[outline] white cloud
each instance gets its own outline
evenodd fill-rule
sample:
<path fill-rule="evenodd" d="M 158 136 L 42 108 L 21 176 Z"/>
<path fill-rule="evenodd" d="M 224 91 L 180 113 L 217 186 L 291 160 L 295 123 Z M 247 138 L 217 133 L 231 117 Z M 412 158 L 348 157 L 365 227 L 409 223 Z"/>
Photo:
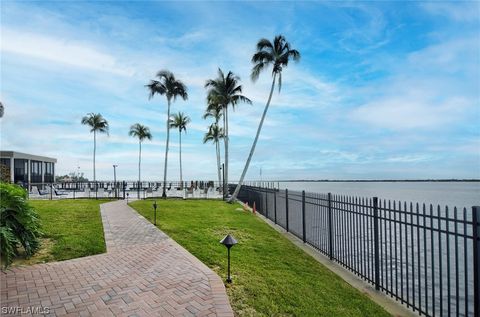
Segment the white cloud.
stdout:
<path fill-rule="evenodd" d="M 264 72 L 256 83 L 250 82 L 251 58 L 258 37 L 271 35 L 280 30 L 268 21 L 262 24 L 232 23 L 224 15 L 225 27 L 193 23 L 198 29 L 172 23 L 174 33 L 146 19 L 136 19 L 128 14 L 111 15 L 110 9 L 97 15 L 98 6 L 92 4 L 88 15 L 73 20 L 68 10 L 22 10 L 21 21 L 31 14 L 42 18 L 34 22 L 2 24 L 2 93 L 8 92 L 7 106 L 18 107 L 18 112 L 8 109 L 2 125 L 2 145 L 11 149 L 59 157 L 58 172 L 71 171 L 79 165 L 89 178 L 91 174 L 92 136 L 79 122 L 81 115 L 91 111 L 101 112 L 111 123 L 111 137 L 99 136 L 97 174 L 99 178 L 111 178 L 113 161 L 120 165 L 119 177 L 135 178 L 138 142 L 127 135 L 128 127 L 136 121 L 150 126 L 155 139 L 145 144 L 143 172 L 145 179 L 161 179 L 165 137 L 166 100 L 160 95 L 148 102 L 144 85 L 161 68 L 170 69 L 189 86 L 189 101 L 176 101 L 171 112 L 185 111 L 193 120 L 183 140 L 185 177 L 216 177 L 214 146 L 200 143 L 209 121 L 200 120 L 205 102 L 204 79 L 215 77 L 218 65 L 225 71 L 232 70 L 241 77 L 245 95 L 253 100 L 253 105 L 239 105 L 238 110 L 229 112 L 231 141 L 230 153 L 232 178 L 237 177 L 242 169 L 268 96 L 271 82 L 271 70 Z M 397 54 L 411 47 L 400 42 L 400 49 L 383 46 L 396 36 L 385 11 L 366 5 L 347 4 L 348 9 L 337 13 L 346 23 L 334 28 L 340 32 L 332 36 L 320 32 L 328 47 L 320 54 L 304 45 L 320 34 L 304 35 L 301 25 L 296 33 L 284 31 L 294 46 L 306 54 L 299 64 L 292 63 L 284 71 L 282 93 L 275 91 L 252 165 L 272 169 L 272 175 L 319 177 L 342 174 L 350 168 L 361 174 L 377 168 L 376 163 L 398 163 L 399 169 L 422 158 L 417 148 L 432 144 L 425 162 L 438 153 L 451 152 L 453 142 L 445 131 L 456 126 L 471 129 L 468 118 L 473 113 L 479 93 L 473 94 L 471 87 L 478 86 L 478 38 L 462 34 L 449 42 L 437 34 L 424 34 L 438 43 L 399 58 Z M 171 133 L 170 178 L 178 176 L 178 133 Z M 379 80 L 364 78 L 357 64 L 359 57 L 383 77 Z M 460 155 L 478 158 L 478 142 L 457 149 Z M 208 5 L 202 4 L 210 15 L 193 18 L 213 20 L 218 13 Z M 351 60 L 329 55 L 347 50 Z M 379 46 L 388 51 L 388 63 L 381 52 Z M 52 119 L 71 123 L 66 125 L 48 121 Z M 352 67 L 351 72 L 342 72 L 345 65 Z M 339 72 L 323 65 L 338 66 Z M 339 38 L 343 39 L 343 47 L 338 47 Z M 248 175 L 256 175 L 259 171 L 254 169 Z M 23 93 L 26 85 L 29 89 L 28 94 Z M 410 40 L 402 35 L 399 40 Z"/>
<path fill-rule="evenodd" d="M 394 130 L 425 129 L 439 129 L 446 126 L 450 123 L 458 121 L 464 117 L 465 110 L 469 108 L 469 104 L 466 100 L 458 98 L 452 98 L 442 103 L 418 94 L 404 95 L 400 94 L 397 96 L 391 96 L 363 105 L 352 112 L 351 119 L 360 121 L 372 126 Z"/>
<path fill-rule="evenodd" d="M 20 31 L 2 27 L 1 52 L 17 54 L 30 58 L 36 58 L 46 60 L 52 63 L 58 63 L 76 67 L 100 71 L 125 76 L 132 76 L 133 70 L 122 66 L 114 56 L 99 50 L 93 46 L 87 43 L 81 42 L 68 38 L 58 38 L 36 33 Z"/>
<path fill-rule="evenodd" d="M 404 60 L 401 60 L 391 67 L 392 75 L 366 90 L 361 90 L 362 94 L 371 95 L 370 100 L 361 104 L 350 112 L 350 120 L 365 123 L 374 127 L 395 130 L 430 129 L 448 129 L 457 125 L 473 114 L 479 103 L 480 94 L 478 90 L 480 62 L 478 41 L 468 36 L 442 41 L 406 55 Z"/>
<path fill-rule="evenodd" d="M 480 11 L 480 3 L 477 1 L 434 1 L 432 2 L 425 2 L 421 4 L 422 8 L 431 14 L 436 15 L 441 15 L 446 17 L 455 21 L 464 22 L 468 22 L 472 21 L 478 23 L 479 19 Z"/>

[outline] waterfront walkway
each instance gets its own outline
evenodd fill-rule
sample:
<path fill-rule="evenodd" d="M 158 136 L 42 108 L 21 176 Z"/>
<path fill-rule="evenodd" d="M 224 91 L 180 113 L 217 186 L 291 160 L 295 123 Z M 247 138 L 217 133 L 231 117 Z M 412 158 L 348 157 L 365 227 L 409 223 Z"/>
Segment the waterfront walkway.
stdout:
<path fill-rule="evenodd" d="M 101 212 L 107 248 L 107 253 L 93 256 L 58 262 L 15 268 L 1 274 L 1 297 L 2 315 L 7 315 L 4 308 L 27 311 L 40 308 L 50 316 L 70 315 L 75 316 L 233 316 L 223 283 L 217 275 L 197 259 L 132 209 L 123 201 L 116 201 L 101 205 Z"/>

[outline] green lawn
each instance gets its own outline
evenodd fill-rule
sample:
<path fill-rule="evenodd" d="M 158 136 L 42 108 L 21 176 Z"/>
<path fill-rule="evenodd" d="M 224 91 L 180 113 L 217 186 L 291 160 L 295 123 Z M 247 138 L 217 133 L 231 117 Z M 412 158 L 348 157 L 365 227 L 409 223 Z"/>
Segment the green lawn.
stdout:
<path fill-rule="evenodd" d="M 50 201 L 30 200 L 30 204 L 37 210 L 41 220 L 41 230 L 43 234 L 42 247 L 40 251 L 33 257 L 27 260 L 27 264 L 31 264 L 40 262 L 57 261 L 75 258 L 107 252 L 105 243 L 99 205 L 108 200 L 95 200 L 83 199 L 81 200 L 56 200 Z"/>
<path fill-rule="evenodd" d="M 191 200 L 157 200 L 159 211 L 157 215 L 157 225 L 166 233 L 225 279 L 227 264 L 225 247 L 218 242 L 229 232 L 240 242 L 232 250 L 232 262 L 233 284 L 226 288 L 236 316 L 389 316 L 386 311 L 301 250 L 264 222 L 250 213 L 238 211 L 239 205 L 232 205 L 219 201 Z M 153 222 L 153 209 L 151 200 L 133 202 L 129 204 L 145 217 Z"/>

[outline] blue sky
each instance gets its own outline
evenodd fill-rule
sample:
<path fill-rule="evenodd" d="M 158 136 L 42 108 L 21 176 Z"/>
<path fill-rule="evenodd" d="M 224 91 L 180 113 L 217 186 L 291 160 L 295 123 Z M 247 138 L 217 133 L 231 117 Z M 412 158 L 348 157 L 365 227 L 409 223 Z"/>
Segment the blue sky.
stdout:
<path fill-rule="evenodd" d="M 154 139 L 143 146 L 143 174 L 146 179 L 154 180 L 162 178 L 165 138 L 166 101 L 161 95 L 149 100 L 145 85 L 161 69 L 169 69 L 189 87 L 189 101 L 177 101 L 171 110 L 185 112 L 193 119 L 183 140 L 184 179 L 216 179 L 215 147 L 200 142 L 209 123 L 201 118 L 205 105 L 205 80 L 216 76 L 216 69 L 231 70 L 242 79 L 245 95 L 252 99 L 253 105 L 240 105 L 230 116 L 230 177 L 237 180 L 243 167 L 268 95 L 271 77 L 269 72 L 264 72 L 256 83 L 250 82 L 251 58 L 258 39 L 282 34 L 302 55 L 301 61 L 284 69 L 282 92 L 275 93 L 247 179 L 259 179 L 260 168 L 264 179 L 480 178 L 480 6 L 479 2 L 161 2 L 1 1 L 1 100 L 7 108 L 1 123 L 1 149 L 58 157 L 57 174 L 65 174 L 79 169 L 91 178 L 92 136 L 80 122 L 82 116 L 90 112 L 101 112 L 110 124 L 110 135 L 98 138 L 97 179 L 112 179 L 112 164 L 118 164 L 119 178 L 135 179 L 138 151 L 137 141 L 127 136 L 130 124 L 139 122 L 152 128 Z M 178 179 L 178 133 L 173 130 L 169 161 L 169 179 Z"/>

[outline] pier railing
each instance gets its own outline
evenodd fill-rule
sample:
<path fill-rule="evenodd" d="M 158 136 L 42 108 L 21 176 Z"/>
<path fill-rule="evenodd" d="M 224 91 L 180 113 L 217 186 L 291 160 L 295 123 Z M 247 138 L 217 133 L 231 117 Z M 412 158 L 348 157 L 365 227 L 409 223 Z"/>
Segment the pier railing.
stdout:
<path fill-rule="evenodd" d="M 246 202 L 264 216 L 313 247 L 326 256 L 357 275 L 380 291 L 384 292 L 421 315 L 430 316 L 480 316 L 480 207 L 463 209 L 385 200 L 376 197 L 366 198 L 285 190 L 248 186 L 243 186 L 238 197 L 241 201 Z"/>
<path fill-rule="evenodd" d="M 30 199 L 67 199 L 94 198 L 141 199 L 162 197 L 164 191 L 162 182 L 115 181 L 114 181 L 89 181 L 85 182 L 68 182 L 46 183 L 31 183 L 24 186 L 28 190 Z M 217 182 L 211 181 L 197 181 L 181 182 L 170 181 L 166 183 L 165 192 L 167 197 L 190 198 L 209 198 L 216 199 L 224 197 L 222 187 Z"/>

